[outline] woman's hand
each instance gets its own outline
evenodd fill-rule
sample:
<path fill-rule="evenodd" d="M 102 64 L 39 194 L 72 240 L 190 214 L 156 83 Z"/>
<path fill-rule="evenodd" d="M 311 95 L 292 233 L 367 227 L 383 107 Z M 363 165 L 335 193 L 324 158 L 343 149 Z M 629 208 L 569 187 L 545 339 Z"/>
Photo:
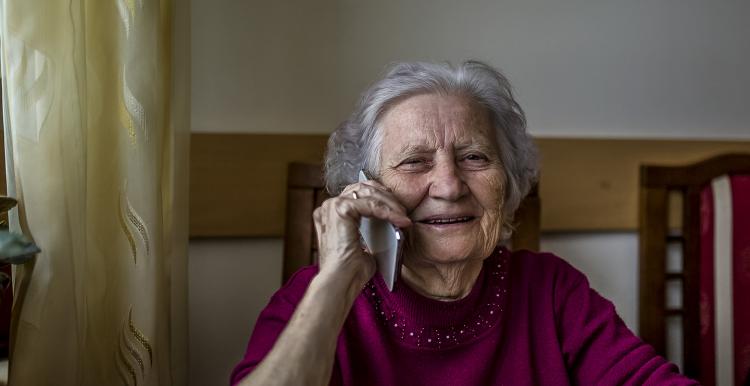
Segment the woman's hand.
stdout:
<path fill-rule="evenodd" d="M 330 382 L 334 361 L 337 338 L 353 303 L 362 290 L 362 286 L 371 278 L 375 271 L 375 261 L 361 248 L 358 228 L 362 217 L 378 218 L 392 223 L 400 227 L 407 227 L 411 225 L 405 209 L 388 189 L 373 180 L 349 185 L 340 195 L 325 201 L 313 214 L 316 231 L 318 235 L 319 273 L 310 283 L 286 326 L 271 350 L 255 369 L 241 382 L 243 386 L 264 385 L 326 385 Z"/>
<path fill-rule="evenodd" d="M 329 385 L 333 367 L 337 338 L 353 303 L 362 290 L 362 286 L 371 278 L 375 271 L 375 261 L 361 248 L 358 228 L 362 217 L 378 218 L 392 223 L 400 227 L 409 227 L 411 223 L 404 208 L 387 188 L 374 181 L 367 181 L 348 186 L 339 196 L 325 201 L 313 214 L 316 231 L 318 235 L 319 259 L 319 273 L 310 283 L 287 325 L 268 354 L 253 372 L 242 381 L 243 386 L 264 385 Z"/>
<path fill-rule="evenodd" d="M 353 184 L 346 187 L 339 196 L 328 199 L 312 213 L 318 238 L 318 246 L 320 274 L 327 275 L 338 275 L 347 274 L 357 278 L 363 284 L 372 277 L 375 271 L 375 263 L 373 258 L 361 247 L 359 231 L 360 218 L 367 217 L 382 219 L 402 228 L 408 227 L 412 224 L 404 208 L 388 188 L 377 182 L 371 180 Z"/>

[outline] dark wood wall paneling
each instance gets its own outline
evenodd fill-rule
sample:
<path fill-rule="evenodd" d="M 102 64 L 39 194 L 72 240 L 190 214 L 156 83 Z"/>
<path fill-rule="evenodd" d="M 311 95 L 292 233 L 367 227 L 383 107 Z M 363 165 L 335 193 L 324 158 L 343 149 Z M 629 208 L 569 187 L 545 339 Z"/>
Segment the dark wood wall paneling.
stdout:
<path fill-rule="evenodd" d="M 541 156 L 541 170 L 540 197 L 542 202 L 541 227 L 543 231 L 635 231 L 638 224 L 638 171 L 641 164 L 683 165 L 693 163 L 717 154 L 731 152 L 750 152 L 750 141 L 615 140 L 541 138 L 537 140 Z M 212 134 L 194 133 L 191 140 L 190 221 L 191 237 L 283 237 L 285 213 L 287 164 L 292 161 L 321 162 L 327 139 L 325 135 Z"/>

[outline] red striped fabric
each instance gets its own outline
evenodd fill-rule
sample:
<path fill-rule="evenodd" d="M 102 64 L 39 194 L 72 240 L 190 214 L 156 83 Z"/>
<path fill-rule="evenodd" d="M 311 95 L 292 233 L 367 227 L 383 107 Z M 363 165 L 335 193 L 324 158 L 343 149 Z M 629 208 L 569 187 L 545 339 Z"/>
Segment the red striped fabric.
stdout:
<path fill-rule="evenodd" d="M 750 372 L 750 176 L 730 176 L 731 191 L 732 263 L 732 300 L 734 377 L 735 385 L 742 385 Z M 700 363 L 701 369 L 699 382 L 708 386 L 716 386 L 716 344 L 715 315 L 716 309 L 714 268 L 715 218 L 716 205 L 712 186 L 708 185 L 701 192 L 700 272 Z"/>
<path fill-rule="evenodd" d="M 733 253 L 733 283 L 734 347 L 735 381 L 737 385 L 741 385 L 750 370 L 750 175 L 731 176 L 732 203 L 733 243 L 732 247 Z"/>

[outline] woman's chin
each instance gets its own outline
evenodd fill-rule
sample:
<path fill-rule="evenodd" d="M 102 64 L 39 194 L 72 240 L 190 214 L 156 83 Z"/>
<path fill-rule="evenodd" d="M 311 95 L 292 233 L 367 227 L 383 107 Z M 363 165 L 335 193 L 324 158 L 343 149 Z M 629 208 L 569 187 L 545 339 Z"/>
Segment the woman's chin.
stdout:
<path fill-rule="evenodd" d="M 486 257 L 483 253 L 483 248 L 477 248 L 476 242 L 462 242 L 458 240 L 453 243 L 418 243 L 404 252 L 406 258 L 416 258 L 422 261 L 437 264 L 452 264 L 470 261 L 471 260 L 483 259 Z"/>

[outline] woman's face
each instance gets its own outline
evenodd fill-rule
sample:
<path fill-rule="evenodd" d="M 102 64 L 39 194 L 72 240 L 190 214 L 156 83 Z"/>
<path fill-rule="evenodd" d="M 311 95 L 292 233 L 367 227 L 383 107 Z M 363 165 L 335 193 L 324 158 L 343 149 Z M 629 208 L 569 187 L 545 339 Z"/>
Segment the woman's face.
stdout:
<path fill-rule="evenodd" d="M 486 258 L 498 243 L 501 234 L 502 206 L 505 178 L 493 132 L 488 111 L 465 97 L 433 94 L 422 94 L 407 98 L 391 107 L 381 118 L 379 123 L 383 136 L 380 166 L 380 181 L 393 192 L 405 207 L 414 224 L 409 230 L 405 253 L 407 259 L 417 259 L 437 263 L 447 263 Z"/>

